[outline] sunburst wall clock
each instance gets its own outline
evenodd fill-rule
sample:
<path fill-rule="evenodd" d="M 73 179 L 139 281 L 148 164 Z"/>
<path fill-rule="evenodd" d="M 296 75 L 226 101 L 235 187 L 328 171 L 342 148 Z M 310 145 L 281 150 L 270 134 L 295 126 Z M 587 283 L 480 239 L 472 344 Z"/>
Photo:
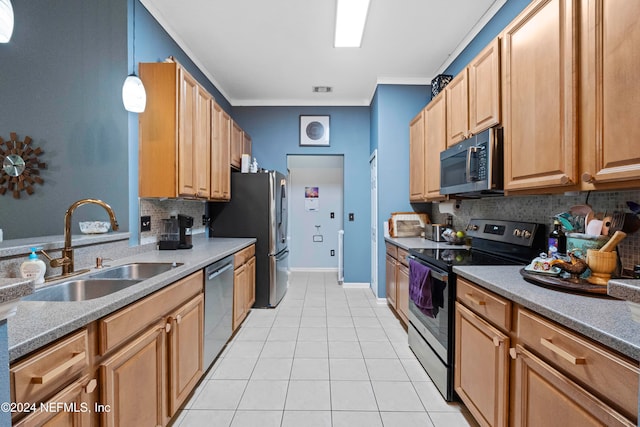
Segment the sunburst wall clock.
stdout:
<path fill-rule="evenodd" d="M 38 157 L 44 152 L 41 148 L 32 146 L 32 140 L 29 136 L 25 136 L 24 141 L 19 141 L 16 132 L 10 134 L 10 140 L 6 141 L 0 136 L 0 196 L 8 192 L 12 193 L 14 198 L 19 199 L 22 191 L 29 195 L 34 193 L 33 185 L 37 183 L 41 185 L 45 182 L 39 175 L 41 169 L 46 169 L 46 163 L 40 161 Z"/>

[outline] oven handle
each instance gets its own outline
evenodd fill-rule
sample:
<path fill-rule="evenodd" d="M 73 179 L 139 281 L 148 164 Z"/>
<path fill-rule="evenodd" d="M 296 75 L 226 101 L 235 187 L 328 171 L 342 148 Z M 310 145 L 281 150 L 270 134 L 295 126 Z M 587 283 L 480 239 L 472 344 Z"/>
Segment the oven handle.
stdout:
<path fill-rule="evenodd" d="M 421 260 L 414 256 L 410 255 L 410 256 L 406 257 L 415 261 L 421 264 L 425 265 L 431 269 L 431 273 L 432 277 L 439 281 L 446 282 L 448 281 L 448 273 L 439 271 L 432 266 L 429 265 L 425 263 Z"/>

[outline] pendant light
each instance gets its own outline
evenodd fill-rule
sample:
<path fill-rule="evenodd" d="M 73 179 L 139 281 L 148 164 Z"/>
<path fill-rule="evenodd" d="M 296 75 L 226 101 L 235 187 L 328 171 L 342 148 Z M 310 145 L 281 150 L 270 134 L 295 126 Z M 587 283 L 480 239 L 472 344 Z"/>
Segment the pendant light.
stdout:
<path fill-rule="evenodd" d="M 146 92 L 143 84 L 139 77 L 135 73 L 135 45 L 136 9 L 136 4 L 138 0 L 133 0 L 133 42 L 132 55 L 133 71 L 125 80 L 122 90 L 122 97 L 124 106 L 126 110 L 135 113 L 139 113 L 144 112 L 146 105 Z"/>
<path fill-rule="evenodd" d="M 14 15 L 12 5 L 10 0 L 0 0 L 0 43 L 8 43 L 10 40 L 13 32 L 14 24 Z"/>

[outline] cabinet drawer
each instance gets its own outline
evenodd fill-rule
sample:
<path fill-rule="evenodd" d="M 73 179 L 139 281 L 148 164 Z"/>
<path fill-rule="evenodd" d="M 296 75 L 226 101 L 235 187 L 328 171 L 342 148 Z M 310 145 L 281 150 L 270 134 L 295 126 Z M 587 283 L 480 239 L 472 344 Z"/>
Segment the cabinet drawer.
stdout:
<path fill-rule="evenodd" d="M 473 311 L 492 323 L 496 326 L 504 331 L 509 331 L 511 327 L 512 302 L 461 278 L 457 278 L 457 299 L 463 303 Z"/>
<path fill-rule="evenodd" d="M 185 278 L 154 293 L 147 297 L 120 310 L 113 314 L 98 321 L 99 337 L 99 354 L 103 355 L 134 336 L 147 326 L 169 313 L 169 311 L 203 291 L 203 274 L 201 270 Z"/>
<path fill-rule="evenodd" d="M 235 253 L 234 258 L 234 267 L 237 268 L 246 263 L 249 259 L 255 255 L 255 245 L 253 244 L 248 247 L 241 250 Z"/>
<path fill-rule="evenodd" d="M 601 346 L 566 329 L 534 314 L 525 309 L 517 308 L 517 337 L 518 343 L 539 355 L 553 366 L 582 384 L 585 388 L 589 389 L 615 408 L 619 408 L 625 415 L 633 419 L 637 419 L 638 403 L 638 391 L 640 370 L 637 362 L 633 362 L 615 354 Z"/>
<path fill-rule="evenodd" d="M 409 252 L 403 249 L 398 247 L 397 250 L 397 260 L 402 264 L 408 267 L 408 262 L 407 257 L 409 256 Z"/>
<path fill-rule="evenodd" d="M 398 255 L 398 247 L 390 243 L 386 242 L 385 241 L 386 248 L 386 252 L 387 254 L 395 259 L 397 259 Z"/>
<path fill-rule="evenodd" d="M 34 403 L 60 389 L 73 379 L 74 375 L 80 372 L 89 365 L 88 338 L 88 330 L 84 329 L 72 335 L 59 341 L 21 362 L 17 363 L 10 368 L 12 400 L 20 403 L 29 402 Z"/>

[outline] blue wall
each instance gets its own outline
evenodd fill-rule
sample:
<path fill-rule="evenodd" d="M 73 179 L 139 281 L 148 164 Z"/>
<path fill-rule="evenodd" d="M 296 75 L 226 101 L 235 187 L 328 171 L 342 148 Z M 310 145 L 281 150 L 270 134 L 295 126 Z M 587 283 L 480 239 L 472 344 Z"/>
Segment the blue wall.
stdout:
<path fill-rule="evenodd" d="M 88 197 L 102 198 L 113 207 L 122 229 L 128 230 L 127 167 L 127 115 L 122 105 L 121 90 L 127 71 L 126 0 L 68 0 L 64 1 L 39 0 L 35 1 L 13 1 L 15 28 L 11 42 L 0 45 L 0 136 L 7 140 L 13 130 L 21 139 L 27 135 L 33 138 L 33 144 L 45 150 L 39 159 L 48 165 L 42 172 L 44 185 L 34 185 L 35 193 L 28 197 L 24 191 L 17 201 L 9 194 L 0 197 L 0 228 L 4 229 L 4 239 L 62 234 L 64 212 L 76 200 Z M 84 206 L 74 214 L 74 226 L 78 220 L 109 218 L 100 207 Z"/>
<path fill-rule="evenodd" d="M 233 117 L 252 138 L 253 154 L 262 168 L 278 170 L 287 174 L 287 155 L 315 154 L 344 154 L 344 216 L 343 220 L 345 233 L 344 249 L 345 255 L 345 282 L 370 282 L 370 245 L 369 241 L 370 217 L 369 167 L 370 119 L 368 107 L 233 107 Z M 330 115 L 330 147 L 299 147 L 299 115 Z M 355 214 L 355 222 L 347 221 L 350 212 Z"/>
<path fill-rule="evenodd" d="M 7 320 L 0 320 L 0 403 L 6 403 L 11 402 L 10 390 L 9 386 L 10 384 L 8 347 Z M 8 411 L 0 411 L 0 426 L 11 426 L 11 413 Z"/>
<path fill-rule="evenodd" d="M 387 220 L 392 212 L 413 211 L 409 201 L 409 123 L 424 107 L 430 99 L 430 86 L 422 85 L 378 85 L 371 106 L 371 121 L 372 131 L 371 152 L 377 148 L 378 170 L 378 235 L 383 236 L 383 222 Z M 381 298 L 385 296 L 385 251 L 384 238 L 378 237 L 378 290 L 377 295 Z"/>

